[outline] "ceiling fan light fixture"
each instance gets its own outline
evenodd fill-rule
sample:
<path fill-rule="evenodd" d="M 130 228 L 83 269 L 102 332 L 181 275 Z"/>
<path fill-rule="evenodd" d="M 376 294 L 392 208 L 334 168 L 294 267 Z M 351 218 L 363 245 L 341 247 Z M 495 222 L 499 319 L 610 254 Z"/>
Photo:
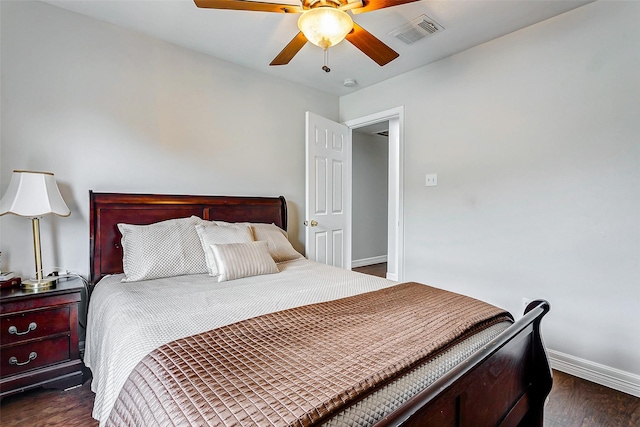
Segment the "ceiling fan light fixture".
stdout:
<path fill-rule="evenodd" d="M 342 41 L 353 28 L 353 21 L 350 15 L 343 11 L 331 6 L 319 6 L 303 12 L 298 21 L 298 27 L 310 42 L 326 50 L 328 48 L 337 44 Z"/>

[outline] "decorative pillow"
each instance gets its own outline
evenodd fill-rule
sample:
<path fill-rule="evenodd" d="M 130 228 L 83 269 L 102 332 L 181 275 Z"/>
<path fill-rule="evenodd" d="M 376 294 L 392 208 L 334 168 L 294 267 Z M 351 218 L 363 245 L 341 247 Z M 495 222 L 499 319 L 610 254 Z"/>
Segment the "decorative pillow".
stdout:
<path fill-rule="evenodd" d="M 207 273 L 207 269 L 204 252 L 195 229 L 196 224 L 210 223 L 195 216 L 188 218 L 172 219 L 148 225 L 117 224 L 122 236 L 124 282 L 130 282 L 183 275 Z"/>
<path fill-rule="evenodd" d="M 195 230 L 199 237 L 199 241 L 201 245 L 201 249 L 204 250 L 205 256 L 206 268 L 210 275 L 214 276 L 218 275 L 218 271 L 212 249 L 210 245 L 217 244 L 242 243 L 252 242 L 254 240 L 252 232 L 249 226 L 242 224 L 219 227 L 214 223 L 210 223 L 206 225 L 196 225 Z"/>
<path fill-rule="evenodd" d="M 274 261 L 269 252 L 267 242 L 261 241 L 256 242 L 223 244 L 215 244 L 211 245 L 218 271 L 218 282 L 232 280 L 247 277 L 268 274 L 279 273 L 278 269 Z"/>
<path fill-rule="evenodd" d="M 254 234 L 255 241 L 266 241 L 268 244 L 269 251 L 275 262 L 280 262 L 303 258 L 303 255 L 296 251 L 288 240 L 288 236 L 286 232 L 274 224 L 253 223 L 251 224 Z"/>

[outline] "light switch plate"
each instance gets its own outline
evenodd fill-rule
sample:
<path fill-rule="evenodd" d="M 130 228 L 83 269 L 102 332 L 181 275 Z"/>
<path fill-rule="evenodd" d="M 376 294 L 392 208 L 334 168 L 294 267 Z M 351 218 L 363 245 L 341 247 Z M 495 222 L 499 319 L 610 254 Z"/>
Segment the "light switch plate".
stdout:
<path fill-rule="evenodd" d="M 426 174 L 425 177 L 425 186 L 429 187 L 430 186 L 437 186 L 437 174 L 433 173 L 431 174 Z"/>

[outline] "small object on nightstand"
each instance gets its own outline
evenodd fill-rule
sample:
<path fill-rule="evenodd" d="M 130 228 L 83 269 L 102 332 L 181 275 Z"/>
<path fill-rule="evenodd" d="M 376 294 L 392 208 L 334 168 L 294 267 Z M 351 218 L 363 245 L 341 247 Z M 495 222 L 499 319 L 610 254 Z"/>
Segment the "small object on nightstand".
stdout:
<path fill-rule="evenodd" d="M 17 276 L 16 275 L 14 272 L 0 272 L 0 280 L 5 281 L 3 280 L 8 280 L 13 278 Z"/>
<path fill-rule="evenodd" d="M 0 280 L 0 288 L 6 288 L 20 286 L 21 282 L 21 278 L 14 275 L 14 276 L 5 280 Z"/>

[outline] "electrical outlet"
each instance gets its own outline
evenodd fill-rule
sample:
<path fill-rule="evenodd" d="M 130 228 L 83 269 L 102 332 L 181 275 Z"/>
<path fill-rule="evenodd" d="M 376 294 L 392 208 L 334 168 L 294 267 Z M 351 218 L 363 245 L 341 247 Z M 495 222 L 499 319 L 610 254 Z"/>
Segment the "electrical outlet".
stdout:
<path fill-rule="evenodd" d="M 433 173 L 434 174 L 426 174 L 425 177 L 425 186 L 437 186 L 437 174 Z"/>

